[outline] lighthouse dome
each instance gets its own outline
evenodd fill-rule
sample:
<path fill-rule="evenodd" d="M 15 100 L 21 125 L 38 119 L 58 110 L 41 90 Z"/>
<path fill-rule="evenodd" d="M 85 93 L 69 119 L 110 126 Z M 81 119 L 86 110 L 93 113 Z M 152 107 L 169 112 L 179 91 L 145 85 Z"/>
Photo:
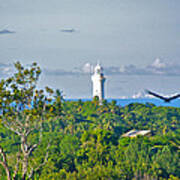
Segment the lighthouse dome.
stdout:
<path fill-rule="evenodd" d="M 103 72 L 103 68 L 99 65 L 101 64 L 97 64 L 94 69 L 94 72 L 98 74 L 101 74 Z"/>

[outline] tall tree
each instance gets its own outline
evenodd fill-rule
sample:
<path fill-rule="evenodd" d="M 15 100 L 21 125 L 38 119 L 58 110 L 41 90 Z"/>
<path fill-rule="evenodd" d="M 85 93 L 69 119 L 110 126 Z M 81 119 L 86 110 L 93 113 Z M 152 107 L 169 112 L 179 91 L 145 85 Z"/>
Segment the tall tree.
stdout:
<path fill-rule="evenodd" d="M 13 172 L 13 179 L 20 175 L 22 179 L 31 178 L 35 171 L 39 170 L 39 169 L 47 160 L 48 155 L 48 151 L 44 156 L 44 160 L 40 164 L 35 167 L 31 167 L 29 161 L 32 156 L 33 151 L 41 144 L 42 138 L 42 132 L 43 124 L 46 118 L 47 118 L 48 110 L 51 109 L 51 104 L 46 102 L 51 101 L 51 97 L 54 91 L 46 86 L 46 92 L 37 89 L 37 84 L 41 71 L 39 66 L 35 63 L 25 69 L 19 62 L 15 63 L 16 73 L 11 77 L 5 80 L 1 80 L 0 85 L 0 97 L 1 121 L 5 127 L 20 137 L 20 149 L 17 155 L 16 160 L 16 164 L 14 168 L 12 166 Z M 7 158 L 5 158 L 5 153 L 2 148 L 0 152 L 3 157 L 3 161 L 1 163 L 6 170 L 7 176 L 8 178 L 10 175 L 10 171 L 8 165 Z M 36 141 L 31 141 L 33 140 L 29 137 L 33 135 L 37 135 Z"/>

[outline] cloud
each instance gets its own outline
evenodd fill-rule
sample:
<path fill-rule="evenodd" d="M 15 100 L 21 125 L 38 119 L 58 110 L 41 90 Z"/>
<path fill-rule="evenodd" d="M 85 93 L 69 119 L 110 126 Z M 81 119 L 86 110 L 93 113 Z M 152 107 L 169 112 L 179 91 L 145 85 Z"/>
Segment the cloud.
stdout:
<path fill-rule="evenodd" d="M 82 75 L 86 74 L 88 75 L 92 73 L 93 71 L 93 65 L 90 63 L 89 62 L 85 63 L 86 64 L 79 66 L 81 67 L 75 67 L 71 70 L 67 71 L 68 70 L 58 69 L 53 69 L 55 70 L 51 69 L 52 70 L 48 69 L 44 69 L 44 73 L 48 75 L 60 76 L 73 75 Z"/>
<path fill-rule="evenodd" d="M 143 92 L 139 92 L 137 93 L 136 93 L 133 95 L 132 96 L 133 99 L 142 98 L 144 98 L 144 93 Z"/>
<path fill-rule="evenodd" d="M 2 29 L 4 30 L 0 30 L 0 34 L 11 34 L 15 33 L 15 31 L 11 31 L 7 29 Z"/>
<path fill-rule="evenodd" d="M 153 62 L 151 66 L 158 69 L 165 68 L 166 68 L 166 64 L 163 62 L 158 58 L 156 58 L 154 62 Z"/>
<path fill-rule="evenodd" d="M 137 67 L 137 66 L 132 64 L 124 66 L 125 65 L 120 66 L 116 66 L 104 67 L 104 74 L 107 75 L 158 75 L 175 76 L 179 76 L 180 74 L 180 64 L 164 63 L 161 59 L 157 58 L 152 62 L 152 63 L 144 67 Z M 86 74 L 88 75 L 93 73 L 93 69 L 94 67 L 90 62 L 86 62 L 86 63 L 78 67 L 76 67 L 71 70 L 67 71 L 62 69 L 50 70 L 46 69 L 45 72 L 49 75 L 58 75 L 56 76 L 65 75 L 82 75 Z"/>
<path fill-rule="evenodd" d="M 157 58 L 151 63 L 151 64 L 144 67 L 140 68 L 134 65 L 120 66 L 105 67 L 104 69 L 106 74 L 113 75 L 148 75 L 166 75 L 170 76 L 171 75 L 173 76 L 180 75 L 180 64 L 176 63 L 177 64 L 169 63 L 164 63 L 161 59 Z"/>
<path fill-rule="evenodd" d="M 93 66 L 89 63 L 87 63 L 82 66 L 73 68 L 72 70 L 66 71 L 68 70 L 58 69 L 51 70 L 49 69 L 44 69 L 44 73 L 48 75 L 60 76 L 64 76 L 68 75 L 72 76 L 73 75 L 82 75 L 87 74 L 87 75 L 91 74 L 93 70 Z"/>
<path fill-rule="evenodd" d="M 151 98 L 152 99 L 153 98 L 157 98 L 145 92 L 145 90 L 143 90 L 138 92 L 137 92 L 130 97 L 131 98 L 135 99 L 146 98 Z"/>
<path fill-rule="evenodd" d="M 13 69 L 12 65 L 8 64 L 0 63 L 0 76 L 2 77 L 6 77 L 12 74 L 13 70 Z"/>
<path fill-rule="evenodd" d="M 146 93 L 144 92 L 146 91 L 140 91 L 131 96 L 131 98 L 135 99 L 144 98 L 154 98 L 154 95 L 153 97 Z"/>
<path fill-rule="evenodd" d="M 132 65 L 123 66 L 115 67 L 116 66 L 106 67 L 104 69 L 105 74 L 112 75 L 119 75 L 117 74 L 122 75 L 142 75 L 149 74 L 149 73 L 146 69 L 142 68 L 139 68 L 134 65 L 130 64 Z"/>
<path fill-rule="evenodd" d="M 92 73 L 93 71 L 93 65 L 91 63 L 87 62 L 86 65 L 85 63 L 81 69 L 82 72 L 85 73 Z"/>
<path fill-rule="evenodd" d="M 72 71 L 66 71 L 62 69 L 58 69 L 52 70 L 48 69 L 44 69 L 43 72 L 47 75 L 60 76 L 70 75 L 74 75 L 77 74 Z"/>
<path fill-rule="evenodd" d="M 161 60 L 157 58 L 152 64 L 147 66 L 146 68 L 146 72 L 147 70 L 150 74 L 155 75 L 174 75 L 172 76 L 180 75 L 180 64 L 176 63 L 177 64 L 169 63 L 165 63 Z"/>
<path fill-rule="evenodd" d="M 64 33 L 72 33 L 77 32 L 77 30 L 73 28 L 69 28 L 65 29 L 61 29 L 60 31 Z"/>

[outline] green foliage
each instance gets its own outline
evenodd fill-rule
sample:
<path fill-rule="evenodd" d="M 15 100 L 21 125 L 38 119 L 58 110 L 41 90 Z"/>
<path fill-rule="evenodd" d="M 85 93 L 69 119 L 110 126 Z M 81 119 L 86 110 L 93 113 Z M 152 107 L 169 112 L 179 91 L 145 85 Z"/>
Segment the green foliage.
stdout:
<path fill-rule="evenodd" d="M 27 140 L 33 144 L 39 143 L 39 134 L 43 135 L 41 143 L 30 155 L 28 162 L 29 163 L 28 172 L 30 172 L 33 166 L 36 170 L 31 179 L 40 179 L 44 180 L 55 179 L 108 179 L 171 179 L 180 179 L 180 163 L 179 159 L 180 155 L 180 108 L 168 107 L 157 107 L 151 103 L 143 104 L 135 103 L 122 107 L 118 106 L 115 101 L 110 102 L 104 101 L 99 105 L 99 99 L 95 98 L 91 101 L 65 101 L 60 90 L 54 91 L 47 87 L 43 90 L 37 90 L 36 86 L 41 71 L 35 62 L 28 68 L 24 68 L 19 62 L 15 64 L 17 71 L 13 77 L 0 81 L 0 102 L 1 114 L 0 137 L 0 144 L 4 149 L 8 158 L 8 163 L 12 175 L 16 162 L 16 158 L 21 146 L 21 139 L 17 134 L 7 127 L 8 123 L 11 125 L 17 117 L 23 125 L 21 126 L 25 132 L 26 129 L 24 117 L 29 117 L 29 127 L 37 127 L 28 135 Z M 122 134 L 132 129 L 144 129 L 151 130 L 151 137 L 139 136 L 135 138 L 123 137 Z M 4 168 L 0 165 L 0 175 L 5 179 L 6 175 Z M 21 179 L 21 166 L 15 179 Z M 44 161 L 44 156 L 45 158 L 48 151 L 47 161 Z M 43 126 L 37 126 L 41 121 Z"/>

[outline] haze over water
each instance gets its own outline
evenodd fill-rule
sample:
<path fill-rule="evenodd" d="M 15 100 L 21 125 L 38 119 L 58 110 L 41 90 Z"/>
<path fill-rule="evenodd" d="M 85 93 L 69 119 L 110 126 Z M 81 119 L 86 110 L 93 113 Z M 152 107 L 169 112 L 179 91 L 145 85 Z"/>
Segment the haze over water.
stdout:
<path fill-rule="evenodd" d="M 90 98 L 92 94 L 91 89 L 91 80 L 89 75 L 85 69 L 87 64 L 96 64 L 99 60 L 105 69 L 105 75 L 107 78 L 105 96 L 108 98 L 129 98 L 137 94 L 141 94 L 144 89 L 150 89 L 166 95 L 180 92 L 180 50 L 179 52 L 180 42 L 179 36 L 180 28 L 180 20 L 179 16 L 180 8 L 180 0 L 153 0 L 149 1 L 141 0 L 85 0 L 60 0 L 55 0 L 51 1 L 47 0 L 28 1 L 22 0 L 8 0 L 6 1 L 0 0 L 0 78 L 6 77 L 11 71 L 10 66 L 16 61 L 20 61 L 25 65 L 29 64 L 35 61 L 41 66 L 43 73 L 39 86 L 44 86 L 48 85 L 62 90 L 67 98 Z M 75 70 L 78 70 L 72 74 Z"/>
<path fill-rule="evenodd" d="M 162 94 L 169 95 L 176 94 L 174 93 L 180 92 L 180 81 L 178 76 L 141 76 L 135 75 L 137 76 L 121 75 L 115 75 L 111 76 L 107 76 L 107 80 L 105 84 L 105 98 L 133 98 L 131 97 L 138 98 L 145 97 L 146 95 L 144 92 L 145 89 L 154 89 Z M 82 98 L 91 98 L 92 96 L 92 86 L 91 77 L 90 75 L 64 76 L 48 76 L 42 75 L 40 82 L 40 86 L 45 86 L 47 81 L 49 85 L 50 86 L 54 88 L 60 88 L 65 96 L 65 98 L 71 99 L 71 98 L 75 99 Z M 168 86 L 167 87 L 167 82 L 169 82 Z"/>

